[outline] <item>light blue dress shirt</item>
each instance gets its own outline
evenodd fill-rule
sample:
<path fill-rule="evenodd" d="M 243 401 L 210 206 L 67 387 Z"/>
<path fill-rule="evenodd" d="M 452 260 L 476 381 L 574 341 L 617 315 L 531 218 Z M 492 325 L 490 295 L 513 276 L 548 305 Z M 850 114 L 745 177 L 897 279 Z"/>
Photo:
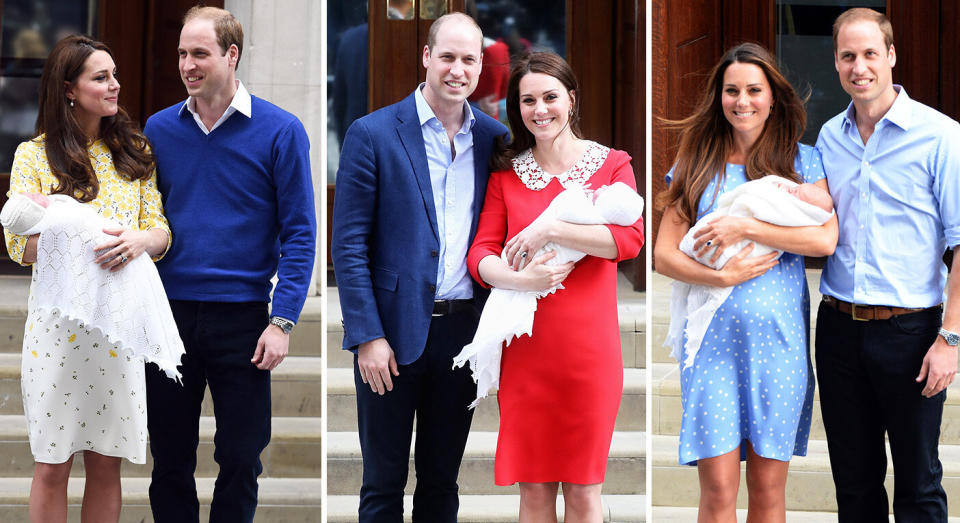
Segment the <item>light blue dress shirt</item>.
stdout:
<path fill-rule="evenodd" d="M 473 212 L 474 190 L 473 126 L 476 121 L 470 105 L 464 102 L 464 122 L 454 137 L 453 144 L 456 154 L 452 154 L 447 132 L 421 93 L 424 83 L 415 91 L 415 99 L 427 156 L 437 220 L 440 247 L 437 280 L 436 299 L 468 299 L 473 297 L 472 281 L 467 269 L 466 262 Z"/>
<path fill-rule="evenodd" d="M 935 110 L 911 99 L 900 85 L 895 85 L 898 94 L 893 105 L 876 125 L 873 133 L 864 145 L 857 128 L 854 104 L 822 126 L 816 146 L 820 151 L 839 220 L 839 238 L 835 253 L 829 257 L 821 278 L 820 290 L 824 294 L 852 303 L 917 308 L 935 306 L 943 301 L 947 270 L 941 258 L 946 248 L 960 244 L 960 124 Z"/>

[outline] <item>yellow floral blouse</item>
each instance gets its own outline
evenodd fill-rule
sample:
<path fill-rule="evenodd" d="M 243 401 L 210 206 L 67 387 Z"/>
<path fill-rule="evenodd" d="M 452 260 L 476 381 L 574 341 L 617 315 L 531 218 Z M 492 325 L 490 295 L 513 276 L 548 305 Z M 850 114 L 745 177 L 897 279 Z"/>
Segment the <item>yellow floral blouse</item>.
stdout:
<path fill-rule="evenodd" d="M 148 179 L 131 181 L 123 177 L 116 171 L 110 150 L 101 139 L 91 144 L 88 150 L 92 164 L 100 185 L 97 197 L 86 205 L 92 205 L 101 216 L 115 221 L 128 228 L 139 230 L 159 228 L 167 232 L 168 238 L 167 249 L 153 260 L 162 258 L 172 241 L 169 225 L 163 214 L 161 196 L 157 188 L 155 171 Z M 18 145 L 11 171 L 9 196 L 15 193 L 35 193 L 51 194 L 58 183 L 49 166 L 45 152 L 44 139 L 43 135 Z M 27 237 L 4 231 L 7 249 L 12 260 L 23 265 L 29 265 L 22 262 Z"/>

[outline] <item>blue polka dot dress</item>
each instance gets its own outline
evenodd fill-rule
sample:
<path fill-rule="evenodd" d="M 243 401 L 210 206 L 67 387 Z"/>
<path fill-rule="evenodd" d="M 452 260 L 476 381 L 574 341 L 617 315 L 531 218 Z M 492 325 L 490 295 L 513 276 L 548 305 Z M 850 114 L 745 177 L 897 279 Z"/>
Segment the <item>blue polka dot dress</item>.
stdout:
<path fill-rule="evenodd" d="M 765 458 L 789 461 L 792 455 L 805 455 L 810 428 L 814 388 L 814 378 L 809 355 L 809 295 L 802 256 L 784 252 L 778 264 L 761 276 L 737 285 L 712 319 L 692 367 L 681 367 L 681 396 L 683 408 L 679 452 L 679 463 L 694 465 L 698 459 L 720 456 L 740 447 L 741 460 L 746 458 L 746 440 L 751 442 L 756 453 Z M 794 167 L 805 181 L 811 183 L 824 178 L 819 152 L 801 143 Z M 747 181 L 743 165 L 728 164 L 720 193 L 728 191 Z M 718 174 L 705 190 L 698 207 L 698 218 L 714 210 L 713 193 L 720 178 Z"/>

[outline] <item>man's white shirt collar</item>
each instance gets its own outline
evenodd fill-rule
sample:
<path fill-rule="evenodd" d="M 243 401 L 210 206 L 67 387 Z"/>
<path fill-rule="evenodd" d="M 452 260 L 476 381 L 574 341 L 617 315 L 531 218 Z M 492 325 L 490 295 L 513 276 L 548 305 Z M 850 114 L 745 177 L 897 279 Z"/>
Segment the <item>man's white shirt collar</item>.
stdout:
<path fill-rule="evenodd" d="M 441 129 L 442 125 L 422 93 L 422 89 L 426 86 L 425 82 L 419 85 L 415 91 L 415 101 L 419 120 L 421 127 L 431 120 L 435 120 Z M 476 120 L 470 104 L 465 99 L 464 104 L 464 123 L 458 131 L 461 135 L 471 132 Z"/>
<path fill-rule="evenodd" d="M 204 125 L 200 116 L 196 109 L 196 99 L 189 95 L 187 99 L 180 108 L 179 115 L 185 109 L 189 111 L 204 134 L 208 134 L 217 128 L 236 112 L 239 112 L 248 118 L 252 117 L 252 105 L 251 96 L 240 80 L 237 80 L 237 89 L 231 103 L 220 117 L 209 130 Z"/>

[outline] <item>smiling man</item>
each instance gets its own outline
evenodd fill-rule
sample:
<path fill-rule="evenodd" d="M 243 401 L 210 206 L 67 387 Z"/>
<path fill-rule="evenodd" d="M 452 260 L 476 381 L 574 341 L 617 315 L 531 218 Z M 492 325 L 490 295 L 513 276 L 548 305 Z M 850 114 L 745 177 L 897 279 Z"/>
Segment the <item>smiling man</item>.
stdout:
<path fill-rule="evenodd" d="M 892 70 L 897 61 L 891 24 L 883 14 L 859 7 L 844 12 L 833 25 L 835 64 L 842 87 L 853 99 L 847 110 L 825 123 L 817 141 L 841 228 L 835 253 L 829 257 L 821 278 L 822 302 L 817 315 L 816 360 L 822 410 L 841 521 L 888 521 L 888 501 L 884 486 L 887 464 L 884 435 L 888 436 L 896 476 L 893 506 L 897 522 L 947 522 L 947 505 L 937 447 L 946 389 L 957 372 L 957 346 L 960 341 L 960 262 L 955 248 L 960 242 L 960 124 L 909 97 L 903 87 L 892 83 Z M 955 249 L 950 280 L 941 258 L 947 248 Z M 946 311 L 941 307 L 946 286 Z"/>
<path fill-rule="evenodd" d="M 257 478 L 262 469 L 259 457 L 270 438 L 270 373 L 287 355 L 290 332 L 304 304 L 313 270 L 316 230 L 307 136 L 298 118 L 249 93 L 235 76 L 243 45 L 242 26 L 227 10 L 197 6 L 186 13 L 179 41 L 179 70 L 189 98 L 150 117 L 145 128 L 156 155 L 158 180 L 168 220 L 177 231 L 166 261 L 158 266 L 186 351 L 182 361 L 183 386 L 166 379 L 155 367 L 147 365 L 148 426 L 154 463 L 149 496 L 155 522 L 198 522 L 199 508 L 194 477 L 200 413 L 205 387 L 209 386 L 216 422 L 214 458 L 220 467 L 210 510 L 210 522 L 252 522 L 257 504 Z M 275 288 L 270 278 L 278 276 Z"/>
<path fill-rule="evenodd" d="M 360 494 L 359 522 L 401 522 L 414 417 L 417 421 L 415 459 L 417 479 L 412 519 L 424 522 L 456 522 L 458 508 L 457 477 L 473 413 L 467 408 L 477 391 L 467 368 L 451 370 L 453 357 L 471 340 L 477 326 L 482 290 L 472 282 L 466 268 L 466 251 L 475 233 L 488 176 L 488 161 L 496 137 L 507 134 L 506 128 L 481 112 L 474 112 L 465 100 L 476 86 L 481 67 L 482 33 L 473 19 L 459 12 L 442 16 L 432 24 L 422 56 L 427 78 L 407 99 L 354 121 L 345 136 L 337 178 L 333 221 L 332 252 L 344 324 L 343 349 L 354 352 L 359 434 L 363 460 L 363 483 Z"/>

